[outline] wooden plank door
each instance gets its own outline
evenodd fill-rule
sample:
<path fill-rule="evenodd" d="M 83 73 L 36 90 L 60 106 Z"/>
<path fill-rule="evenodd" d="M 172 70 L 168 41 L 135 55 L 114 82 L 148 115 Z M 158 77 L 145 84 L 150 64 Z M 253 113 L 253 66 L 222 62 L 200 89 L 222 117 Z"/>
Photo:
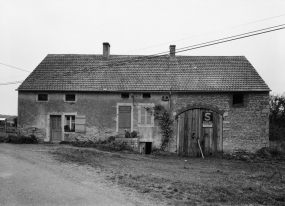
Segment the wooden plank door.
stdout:
<path fill-rule="evenodd" d="M 129 130 L 127 131 L 131 132 L 131 106 L 119 106 L 119 116 L 118 121 L 119 119 L 118 126 L 118 133 L 121 134 L 125 134 L 125 130 Z"/>
<path fill-rule="evenodd" d="M 185 112 L 179 115 L 178 122 L 178 152 L 180 155 L 195 156 L 201 156 L 200 147 L 199 149 L 198 140 L 199 142 L 204 155 L 207 156 L 211 155 L 215 155 L 218 151 L 222 151 L 222 115 L 219 114 L 210 110 L 204 109 L 192 109 Z M 203 112 L 210 112 L 214 115 L 212 120 L 213 124 L 212 127 L 203 127 L 202 120 L 202 116 Z"/>
<path fill-rule="evenodd" d="M 50 127 L 51 141 L 56 142 L 57 142 L 61 141 L 62 135 L 61 120 L 61 116 L 59 115 L 51 115 L 50 118 Z"/>

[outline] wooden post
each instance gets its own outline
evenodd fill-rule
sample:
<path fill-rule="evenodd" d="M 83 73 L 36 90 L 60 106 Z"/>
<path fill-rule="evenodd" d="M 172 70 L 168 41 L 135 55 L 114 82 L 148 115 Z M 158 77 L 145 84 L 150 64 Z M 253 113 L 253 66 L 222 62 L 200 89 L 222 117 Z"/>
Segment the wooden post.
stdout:
<path fill-rule="evenodd" d="M 199 137 L 198 139 L 198 143 L 201 154 L 204 160 L 204 156 L 200 145 Z"/>

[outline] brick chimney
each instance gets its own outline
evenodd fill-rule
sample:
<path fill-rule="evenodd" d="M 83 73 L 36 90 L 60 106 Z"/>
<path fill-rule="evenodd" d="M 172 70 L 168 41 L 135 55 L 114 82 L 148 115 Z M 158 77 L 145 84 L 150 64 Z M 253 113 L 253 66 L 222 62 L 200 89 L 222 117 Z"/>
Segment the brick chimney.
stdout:
<path fill-rule="evenodd" d="M 170 45 L 170 57 L 175 57 L 175 49 L 176 45 Z"/>
<path fill-rule="evenodd" d="M 103 45 L 103 57 L 108 58 L 109 58 L 110 54 L 110 44 L 108 42 L 104 42 Z"/>

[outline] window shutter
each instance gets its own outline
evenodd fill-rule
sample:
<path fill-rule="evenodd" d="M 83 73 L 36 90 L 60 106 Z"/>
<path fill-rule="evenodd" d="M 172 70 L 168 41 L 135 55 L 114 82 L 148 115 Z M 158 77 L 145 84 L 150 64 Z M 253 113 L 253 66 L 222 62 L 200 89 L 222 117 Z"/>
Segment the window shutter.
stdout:
<path fill-rule="evenodd" d="M 146 124 L 151 124 L 152 122 L 151 121 L 152 117 L 151 112 L 147 112 Z"/>
<path fill-rule="evenodd" d="M 146 118 L 146 111 L 144 107 L 145 106 L 141 106 L 141 120 L 140 118 L 141 122 L 139 123 L 144 124 L 146 124 L 146 120 L 145 122 Z"/>
<path fill-rule="evenodd" d="M 75 132 L 81 133 L 85 133 L 86 129 L 86 116 L 84 115 L 76 115 L 75 118 Z"/>

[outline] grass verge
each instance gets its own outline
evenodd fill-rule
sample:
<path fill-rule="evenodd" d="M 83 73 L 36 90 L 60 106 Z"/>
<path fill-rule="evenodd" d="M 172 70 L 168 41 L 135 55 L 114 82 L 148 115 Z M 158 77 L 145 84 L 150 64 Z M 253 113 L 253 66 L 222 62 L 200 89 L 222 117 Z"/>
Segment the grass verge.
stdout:
<path fill-rule="evenodd" d="M 249 161 L 242 161 L 234 159 L 214 158 L 199 159 L 197 158 L 182 158 L 175 156 L 171 156 L 143 155 L 130 153 L 101 151 L 96 149 L 84 148 L 68 148 L 63 146 L 54 151 L 57 159 L 66 162 L 73 162 L 78 164 L 89 165 L 97 169 L 98 174 L 103 175 L 105 179 L 126 188 L 134 189 L 143 194 L 151 197 L 155 200 L 166 205 L 231 205 L 250 204 L 273 205 L 285 205 L 285 183 L 284 176 L 285 166 L 284 161 L 274 159 L 270 162 L 266 161 L 253 162 Z"/>

